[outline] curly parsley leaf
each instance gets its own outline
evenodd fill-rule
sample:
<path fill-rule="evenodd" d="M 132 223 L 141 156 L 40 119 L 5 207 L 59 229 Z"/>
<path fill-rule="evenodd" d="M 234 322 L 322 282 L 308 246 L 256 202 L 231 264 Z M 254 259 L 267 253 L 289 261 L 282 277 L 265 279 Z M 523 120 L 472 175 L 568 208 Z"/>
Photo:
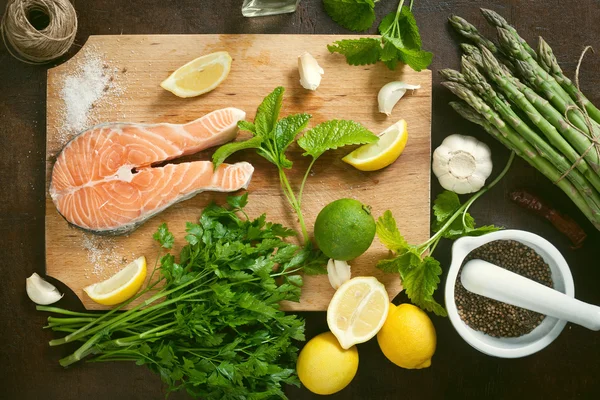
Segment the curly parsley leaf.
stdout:
<path fill-rule="evenodd" d="M 349 145 L 366 144 L 376 142 L 379 138 L 360 124 L 353 121 L 343 120 L 331 120 L 320 124 L 311 129 L 298 140 L 298 145 L 305 151 L 304 155 L 309 155 L 316 159 L 326 151 Z"/>
<path fill-rule="evenodd" d="M 323 0 L 325 10 L 330 17 L 338 24 L 347 29 L 354 31 L 364 31 L 371 27 L 375 19 L 375 14 L 374 9 L 375 5 L 373 0 Z"/>
<path fill-rule="evenodd" d="M 166 223 L 162 223 L 159 227 L 157 231 L 153 235 L 153 239 L 159 242 L 162 248 L 171 249 L 174 243 L 174 235 L 169 231 Z"/>
<path fill-rule="evenodd" d="M 373 38 L 362 38 L 358 39 L 348 39 L 337 41 L 327 46 L 328 50 L 332 53 L 338 53 L 345 56 L 348 64 L 357 66 L 362 65 L 374 64 L 380 59 L 382 50 L 381 40 Z"/>
<path fill-rule="evenodd" d="M 248 201 L 248 192 L 245 192 L 245 193 L 239 196 L 228 196 L 226 202 L 234 209 L 242 209 L 247 205 Z"/>

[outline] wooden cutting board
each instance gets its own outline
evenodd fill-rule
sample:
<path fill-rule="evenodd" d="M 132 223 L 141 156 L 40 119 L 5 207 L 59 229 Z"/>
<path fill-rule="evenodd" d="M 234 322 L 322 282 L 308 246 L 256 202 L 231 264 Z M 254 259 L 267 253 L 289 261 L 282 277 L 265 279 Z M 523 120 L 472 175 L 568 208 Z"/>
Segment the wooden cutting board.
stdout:
<path fill-rule="evenodd" d="M 407 67 L 391 71 L 381 64 L 361 67 L 347 65 L 343 56 L 329 54 L 325 46 L 341 37 L 328 35 L 130 35 L 126 36 L 91 36 L 81 51 L 69 61 L 48 71 L 47 96 L 47 185 L 49 185 L 54 159 L 64 144 L 74 133 L 65 128 L 65 117 L 69 104 L 64 100 L 63 87 L 68 76 L 83 75 L 82 69 L 92 61 L 101 62 L 107 79 L 105 91 L 88 113 L 89 124 L 113 121 L 145 123 L 163 122 L 184 123 L 216 109 L 232 106 L 246 110 L 249 121 L 254 119 L 256 109 L 263 98 L 277 86 L 284 86 L 286 90 L 281 116 L 307 111 L 313 116 L 309 127 L 330 119 L 350 119 L 360 122 L 377 134 L 399 119 L 407 120 L 409 131 L 408 144 L 402 156 L 391 166 L 383 170 L 369 173 L 361 172 L 340 161 L 350 148 L 328 152 L 319 159 L 309 176 L 303 199 L 304 214 L 310 232 L 317 214 L 328 202 L 345 197 L 355 198 L 371 206 L 375 218 L 389 208 L 395 216 L 402 232 L 411 243 L 420 243 L 428 238 L 430 211 L 430 165 L 431 71 L 415 72 Z M 161 223 L 166 222 L 175 235 L 177 244 L 182 245 L 186 221 L 196 221 L 204 207 L 211 201 L 224 203 L 225 194 L 205 193 L 177 204 L 151 219 L 130 235 L 110 238 L 95 236 L 69 226 L 58 213 L 48 193 L 46 197 L 46 273 L 61 281 L 74 291 L 88 309 L 103 309 L 86 296 L 81 288 L 106 278 L 138 256 L 146 256 L 149 268 L 153 268 L 159 249 L 151 237 Z M 228 50 L 234 61 L 227 79 L 215 90 L 198 98 L 180 99 L 159 87 L 160 82 L 181 65 L 201 55 L 221 50 Z M 268 219 L 298 229 L 297 220 L 281 193 L 275 167 L 248 150 L 233 157 L 231 161 L 247 160 L 257 168 L 249 188 L 248 213 L 252 218 L 267 212 Z M 352 276 L 373 275 L 385 284 L 392 299 L 402 289 L 397 275 L 383 274 L 375 268 L 376 261 L 389 254 L 376 238 L 368 252 L 352 262 Z M 306 277 L 300 303 L 287 303 L 282 306 L 288 310 L 325 310 L 334 292 L 326 276 Z M 421 85 L 421 89 L 404 97 L 397 105 L 390 118 L 377 112 L 377 93 L 384 84 L 395 80 Z M 314 93 L 299 86 L 297 57 L 305 51 L 311 52 L 325 71 L 321 86 Z M 295 167 L 289 172 L 292 185 L 299 185 L 309 160 L 295 146 L 290 152 Z M 186 158 L 190 160 L 209 160 L 211 149 Z"/>

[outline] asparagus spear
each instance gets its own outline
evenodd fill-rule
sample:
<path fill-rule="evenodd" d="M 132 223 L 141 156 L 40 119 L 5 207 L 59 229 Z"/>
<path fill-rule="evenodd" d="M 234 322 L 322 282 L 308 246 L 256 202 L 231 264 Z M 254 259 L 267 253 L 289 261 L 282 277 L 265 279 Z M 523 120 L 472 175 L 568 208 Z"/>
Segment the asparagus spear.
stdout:
<path fill-rule="evenodd" d="M 597 108 L 590 102 L 570 79 L 564 75 L 550 46 L 540 36 L 538 46 L 539 60 L 540 66 L 553 76 L 554 78 L 571 97 L 573 100 L 577 101 L 584 106 L 591 118 L 600 124 L 600 110 Z"/>
<path fill-rule="evenodd" d="M 443 82 L 442 84 L 476 110 L 498 129 L 507 135 L 509 132 L 505 129 L 506 125 L 505 120 L 527 141 L 531 144 L 539 154 L 553 164 L 563 174 L 570 169 L 570 165 L 563 155 L 559 153 L 526 124 L 518 116 L 505 101 L 501 100 L 487 82 L 482 81 L 477 84 L 481 93 L 494 107 L 498 113 L 490 108 L 483 100 L 467 87 L 455 82 Z M 583 175 L 577 169 L 572 169 L 566 177 L 575 185 L 583 196 L 593 212 L 595 221 L 600 223 L 600 196 L 590 185 Z M 511 142 L 515 143 L 517 139 L 511 139 Z"/>
<path fill-rule="evenodd" d="M 529 101 L 533 104 L 540 113 L 544 114 L 545 118 L 562 134 L 581 155 L 585 154 L 585 158 L 589 165 L 596 174 L 600 174 L 600 156 L 595 148 L 590 149 L 592 143 L 588 137 L 569 124 L 564 115 L 567 109 L 568 105 L 561 102 L 561 112 L 550 105 L 547 100 L 540 96 L 533 90 L 523 84 L 519 80 L 514 80 L 518 87 Z M 571 112 L 567 114 L 569 119 L 578 129 L 589 135 L 590 130 L 580 114 L 576 112 Z M 545 90 L 539 80 L 529 74 L 531 73 L 529 64 L 519 61 L 517 65 L 523 76 L 528 76 L 533 85 L 537 87 L 541 90 Z M 596 125 L 597 132 L 600 132 L 600 128 L 594 122 L 590 121 L 593 125 Z"/>
<path fill-rule="evenodd" d="M 555 94 L 567 101 L 571 101 L 571 97 L 564 90 L 553 77 L 549 75 L 523 47 L 518 40 L 517 41 L 510 32 L 503 28 L 497 28 L 499 41 L 504 53 L 508 56 L 516 60 L 520 60 L 529 63 L 535 73 L 543 77 L 546 77 L 549 86 Z"/>
<path fill-rule="evenodd" d="M 519 35 L 515 28 L 510 25 L 504 18 L 493 10 L 481 8 L 480 10 L 484 17 L 488 22 L 490 24 L 498 28 L 503 28 L 510 32 L 514 37 L 523 47 L 530 55 L 533 59 L 537 59 L 537 54 L 534 49 L 530 47 L 526 41 Z"/>
<path fill-rule="evenodd" d="M 600 168 L 598 154 L 592 151 L 588 151 L 585 158 L 581 160 L 581 155 L 591 146 L 591 142 L 583 135 L 571 127 L 564 119 L 560 113 L 550 106 L 548 102 L 517 80 L 500 69 L 498 63 L 493 54 L 484 48 L 482 54 L 484 68 L 487 73 L 505 93 L 529 118 L 544 134 L 549 141 L 553 145 L 573 163 L 577 163 L 577 168 L 583 173 L 596 189 L 600 191 L 600 177 L 597 173 Z M 565 137 L 561 136 L 556 127 L 557 124 Z M 476 68 L 467 62 L 467 68 L 471 69 Z M 591 168 L 585 160 L 591 160 Z"/>
<path fill-rule="evenodd" d="M 555 93 L 544 76 L 539 75 L 534 72 L 532 67 L 529 63 L 517 60 L 515 64 L 516 69 L 523 80 L 536 91 L 543 94 L 544 97 L 549 100 L 556 109 L 564 115 L 569 108 L 580 111 L 579 112 L 571 111 L 568 114 L 569 120 L 579 129 L 588 134 L 590 133 L 588 126 L 583 116 L 583 113 L 578 105 L 570 99 L 566 101 Z M 600 126 L 597 122 L 590 120 L 596 129 L 596 130 L 600 132 Z"/>
<path fill-rule="evenodd" d="M 506 147 L 514 152 L 552 181 L 557 182 L 557 186 L 568 196 L 595 226 L 596 228 L 600 229 L 600 225 L 596 220 L 592 211 L 581 194 L 572 183 L 565 179 L 559 181 L 561 174 L 553 164 L 542 158 L 537 155 L 535 149 L 525 141 L 515 132 L 508 126 L 506 126 L 507 136 L 484 118 L 468 105 L 462 102 L 450 102 L 450 104 L 455 111 L 464 118 L 483 127 L 489 133 L 502 143 Z M 509 136 L 519 139 L 514 142 L 508 139 Z"/>
<path fill-rule="evenodd" d="M 480 49 L 476 46 L 469 44 L 465 43 L 461 43 L 461 47 L 464 54 L 472 58 L 472 62 L 479 67 L 483 67 L 483 62 L 481 53 Z M 513 73 L 510 71 L 515 69 L 515 68 L 512 62 L 509 61 L 502 57 L 501 59 L 500 67 L 507 73 Z M 499 58 L 500 56 L 498 53 L 497 55 Z"/>
<path fill-rule="evenodd" d="M 477 28 L 464 19 L 455 15 L 453 15 L 448 18 L 450 23 L 458 33 L 467 38 L 476 44 L 487 48 L 495 54 L 498 50 L 495 44 L 491 41 L 480 34 Z"/>

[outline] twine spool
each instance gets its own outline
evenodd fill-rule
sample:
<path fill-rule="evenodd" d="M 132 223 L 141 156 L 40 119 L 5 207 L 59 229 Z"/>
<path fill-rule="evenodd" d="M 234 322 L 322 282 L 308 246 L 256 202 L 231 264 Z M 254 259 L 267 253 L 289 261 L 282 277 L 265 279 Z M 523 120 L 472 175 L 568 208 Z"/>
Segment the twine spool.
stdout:
<path fill-rule="evenodd" d="M 12 56 L 24 62 L 34 64 L 42 64 L 57 58 L 66 53 L 74 42 L 77 29 L 77 16 L 74 8 L 69 0 L 9 0 L 0 26 L 3 42 Z"/>

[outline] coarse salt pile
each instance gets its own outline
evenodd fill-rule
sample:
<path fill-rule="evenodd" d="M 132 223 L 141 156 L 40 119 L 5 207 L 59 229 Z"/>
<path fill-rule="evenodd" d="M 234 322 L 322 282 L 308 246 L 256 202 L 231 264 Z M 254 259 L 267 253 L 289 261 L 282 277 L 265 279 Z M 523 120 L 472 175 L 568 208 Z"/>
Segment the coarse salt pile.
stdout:
<path fill-rule="evenodd" d="M 59 139 L 63 145 L 74 136 L 98 122 L 92 112 L 98 101 L 104 97 L 109 91 L 118 97 L 121 93 L 114 79 L 115 68 L 110 68 L 100 56 L 91 50 L 87 50 L 79 61 L 74 73 L 67 75 L 63 82 L 60 94 L 64 104 L 62 125 L 59 130 Z"/>
<path fill-rule="evenodd" d="M 111 276 L 127 264 L 128 258 L 123 255 L 124 249 L 116 244 L 112 238 L 98 236 L 91 234 L 84 234 L 82 242 L 82 247 L 87 251 L 88 261 L 92 267 L 90 272 L 94 275 L 103 279 L 107 278 Z M 89 279 L 90 277 L 86 272 L 85 276 Z"/>

